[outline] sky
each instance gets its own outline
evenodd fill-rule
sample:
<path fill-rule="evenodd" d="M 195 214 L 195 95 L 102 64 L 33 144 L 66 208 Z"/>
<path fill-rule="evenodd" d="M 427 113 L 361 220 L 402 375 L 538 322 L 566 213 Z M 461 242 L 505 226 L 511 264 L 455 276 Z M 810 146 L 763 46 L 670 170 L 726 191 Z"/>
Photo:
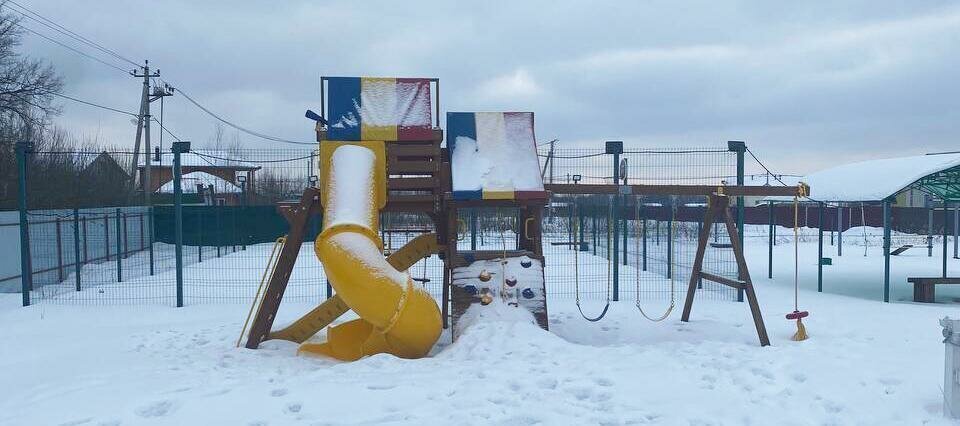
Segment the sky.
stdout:
<path fill-rule="evenodd" d="M 150 60 L 163 79 L 229 120 L 263 133 L 296 140 L 314 141 L 313 124 L 302 116 L 306 109 L 319 110 L 319 76 L 439 77 L 441 111 L 535 111 L 537 141 L 559 140 L 558 147 L 601 147 L 605 140 L 623 140 L 626 147 L 725 146 L 727 140 L 743 140 L 774 172 L 803 174 L 846 162 L 960 149 L 960 87 L 955 80 L 960 68 L 960 4 L 950 1 L 825 1 L 821 2 L 717 1 L 466 2 L 316 1 L 98 1 L 17 0 L 20 4 L 135 61 Z M 142 81 L 26 33 L 23 52 L 53 63 L 65 79 L 65 94 L 126 110 L 137 111 Z M 78 134 L 117 146 L 132 146 L 136 127 L 123 115 L 65 101 L 58 123 Z M 164 100 L 164 124 L 179 137 L 204 145 L 214 134 L 215 121 L 178 95 Z M 241 134 L 243 146 L 254 148 L 291 147 Z M 24 24 L 49 35 L 57 35 L 29 19 Z M 124 69 L 133 66 L 102 55 Z"/>

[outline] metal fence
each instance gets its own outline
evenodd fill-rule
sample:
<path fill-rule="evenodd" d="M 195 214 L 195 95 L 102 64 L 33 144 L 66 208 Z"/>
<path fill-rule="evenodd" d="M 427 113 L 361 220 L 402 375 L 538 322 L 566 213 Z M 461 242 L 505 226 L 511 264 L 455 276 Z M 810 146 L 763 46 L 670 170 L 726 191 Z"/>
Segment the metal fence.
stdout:
<path fill-rule="evenodd" d="M 22 281 L 19 272 L 0 271 L 0 291 L 19 291 L 24 281 L 32 303 L 116 304 L 147 303 L 171 305 L 178 304 L 176 233 L 169 154 L 155 156 L 151 171 L 152 205 L 143 206 L 145 164 L 124 152 L 24 153 L 28 236 L 27 275 Z M 685 295 L 705 206 L 704 197 L 569 194 L 554 196 L 545 209 L 542 226 L 548 296 L 561 299 L 663 301 Z M 182 155 L 182 297 L 184 304 L 249 302 L 255 293 L 277 239 L 287 234 L 287 221 L 276 211 L 275 202 L 298 199 L 304 188 L 316 184 L 316 153 L 311 150 L 199 150 Z M 540 151 L 544 182 L 611 183 L 619 168 L 630 184 L 733 184 L 743 177 L 742 155 L 725 147 L 717 148 L 627 150 L 617 158 L 598 149 L 560 149 Z M 458 247 L 463 250 L 515 248 L 518 228 L 517 209 L 479 208 L 461 210 Z M 312 251 L 312 242 L 321 227 L 317 217 L 308 226 L 308 232 L 285 293 L 285 300 L 319 302 L 331 295 L 321 265 Z M 382 213 L 380 234 L 388 254 L 418 235 L 435 230 L 426 215 L 409 213 Z M 704 269 L 714 274 L 736 279 L 737 269 L 725 229 L 718 225 L 707 250 Z M 443 264 L 437 255 L 420 261 L 408 271 L 417 283 L 439 299 L 442 293 Z M 743 208 L 744 223 L 792 226 L 791 206 Z M 836 223 L 828 209 L 822 226 L 839 229 L 874 223 L 875 208 L 846 206 L 845 222 Z M 741 300 L 735 289 L 705 281 L 698 286 L 699 297 L 717 300 Z M 804 207 L 801 226 L 820 226 L 819 206 Z M 766 226 L 746 228 L 744 239 L 770 238 Z M 17 227 L 20 223 L 0 223 L 2 233 Z M 763 274 L 763 265 L 752 265 L 754 278 Z M 897 213 L 907 218 L 921 214 Z M 904 241 L 917 235 L 903 233 Z"/>

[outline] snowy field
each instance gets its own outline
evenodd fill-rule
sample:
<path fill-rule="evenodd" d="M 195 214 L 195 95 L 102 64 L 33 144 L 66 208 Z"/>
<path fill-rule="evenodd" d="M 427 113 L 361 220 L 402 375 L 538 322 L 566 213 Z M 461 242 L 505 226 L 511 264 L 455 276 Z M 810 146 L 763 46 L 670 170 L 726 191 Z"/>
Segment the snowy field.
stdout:
<path fill-rule="evenodd" d="M 381 354 L 351 364 L 296 356 L 296 344 L 272 340 L 256 351 L 234 348 L 248 306 L 242 303 L 192 304 L 180 309 L 154 304 L 123 306 L 81 306 L 48 302 L 21 309 L 19 294 L 0 294 L 0 393 L 0 424 L 373 424 L 701 424 L 953 424 L 942 416 L 943 345 L 937 320 L 945 315 L 960 316 L 960 289 L 937 289 L 937 304 L 914 304 L 906 276 L 937 276 L 940 272 L 939 243 L 931 260 L 924 249 L 913 249 L 893 259 L 891 304 L 882 304 L 882 257 L 878 246 L 868 247 L 868 257 L 848 236 L 843 257 L 835 257 L 833 246 L 824 248 L 835 264 L 825 267 L 825 293 L 816 293 L 816 242 L 801 242 L 801 308 L 812 312 L 805 324 L 812 339 L 799 343 L 788 340 L 796 328 L 782 316 L 793 309 L 793 245 L 776 246 L 775 280 L 766 279 L 766 239 L 748 239 L 747 255 L 773 346 L 760 348 L 747 305 L 724 300 L 696 300 L 690 324 L 679 322 L 681 299 L 671 317 L 660 323 L 648 322 L 637 311 L 632 298 L 613 304 L 607 317 L 595 324 L 582 319 L 571 297 L 549 299 L 551 332 L 543 331 L 517 311 L 492 305 L 464 323 L 462 336 L 453 344 L 446 332 L 430 358 L 408 361 Z M 315 305 L 298 300 L 284 303 L 276 323 L 284 324 Z M 588 314 L 601 311 L 603 301 L 592 300 L 583 305 Z M 666 300 L 650 300 L 643 305 L 651 311 L 663 310 Z M 951 275 L 960 274 L 960 260 L 949 259 Z M 187 267 L 192 268 L 212 267 L 207 261 Z M 258 274 L 255 264 L 242 274 Z M 152 279 L 169 280 L 172 275 L 164 273 Z"/>

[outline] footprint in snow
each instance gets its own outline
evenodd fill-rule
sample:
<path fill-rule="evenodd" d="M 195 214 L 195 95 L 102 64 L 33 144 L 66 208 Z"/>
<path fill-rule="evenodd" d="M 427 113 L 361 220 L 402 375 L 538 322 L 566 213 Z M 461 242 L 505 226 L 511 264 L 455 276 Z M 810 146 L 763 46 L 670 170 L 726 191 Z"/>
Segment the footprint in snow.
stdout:
<path fill-rule="evenodd" d="M 290 413 L 298 413 L 300 412 L 302 408 L 302 404 L 300 403 L 294 403 L 290 404 L 286 407 L 286 411 Z"/>
<path fill-rule="evenodd" d="M 613 382 L 609 379 L 600 377 L 602 378 L 599 378 L 595 379 L 595 383 L 600 386 L 607 387 L 612 386 Z"/>
<path fill-rule="evenodd" d="M 282 389 L 275 389 L 271 391 L 270 395 L 273 397 L 279 397 L 284 396 L 288 393 L 287 389 L 280 388 Z"/>
<path fill-rule="evenodd" d="M 395 388 L 397 386 L 394 384 L 372 384 L 374 385 L 369 385 L 368 384 L 367 389 L 372 390 L 387 390 Z"/>
<path fill-rule="evenodd" d="M 136 409 L 135 412 L 139 416 L 147 418 L 160 417 L 165 416 L 174 410 L 175 406 L 174 402 L 169 400 L 164 400 L 162 401 L 158 401 L 153 403 Z"/>

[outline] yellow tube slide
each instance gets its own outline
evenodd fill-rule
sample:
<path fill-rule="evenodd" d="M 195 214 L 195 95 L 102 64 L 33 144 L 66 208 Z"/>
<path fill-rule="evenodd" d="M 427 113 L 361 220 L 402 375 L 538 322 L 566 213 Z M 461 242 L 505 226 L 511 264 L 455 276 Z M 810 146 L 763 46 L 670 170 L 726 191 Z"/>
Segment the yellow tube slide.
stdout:
<path fill-rule="evenodd" d="M 376 230 L 378 226 L 378 212 L 385 200 L 385 178 L 377 175 L 383 172 L 383 143 L 362 142 L 358 144 L 334 144 L 329 157 L 321 159 L 325 165 L 322 193 L 324 208 L 324 228 L 315 241 L 315 251 L 323 265 L 327 278 L 339 296 L 360 318 L 328 329 L 326 343 L 302 343 L 299 352 L 324 355 L 347 361 L 378 353 L 388 353 L 405 358 L 418 358 L 426 355 L 440 336 L 441 320 L 438 305 L 427 292 L 415 286 L 408 275 L 395 269 L 384 257 Z"/>

